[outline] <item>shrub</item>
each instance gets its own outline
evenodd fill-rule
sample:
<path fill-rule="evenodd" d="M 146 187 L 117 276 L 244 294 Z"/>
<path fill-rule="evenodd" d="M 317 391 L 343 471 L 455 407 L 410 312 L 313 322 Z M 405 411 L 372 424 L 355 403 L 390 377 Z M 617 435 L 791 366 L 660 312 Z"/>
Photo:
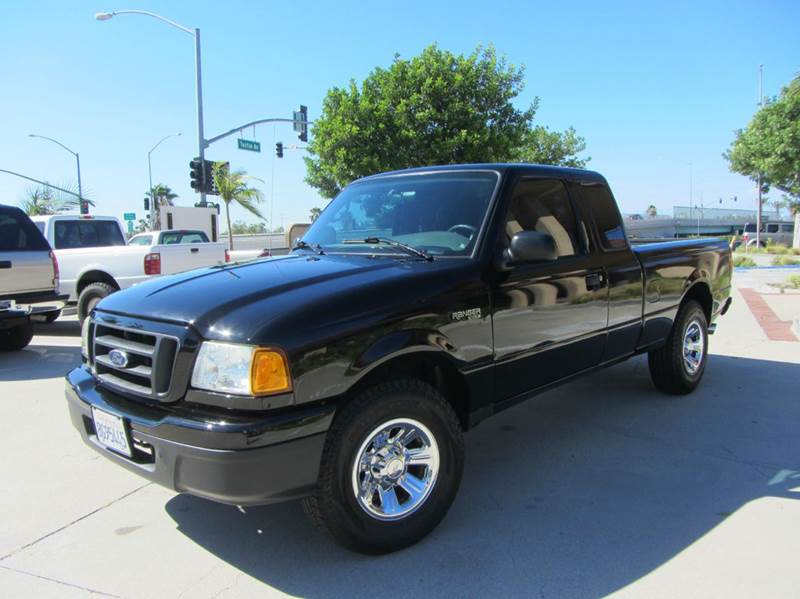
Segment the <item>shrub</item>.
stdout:
<path fill-rule="evenodd" d="M 733 261 L 733 267 L 749 267 L 756 266 L 756 263 L 750 258 L 746 256 L 742 255 L 735 255 Z"/>
<path fill-rule="evenodd" d="M 772 261 L 772 266 L 785 266 L 800 265 L 800 260 L 794 258 L 789 256 L 780 255 L 776 255 Z"/>
<path fill-rule="evenodd" d="M 787 280 L 785 284 L 788 287 L 794 289 L 800 289 L 800 275 L 791 275 Z"/>

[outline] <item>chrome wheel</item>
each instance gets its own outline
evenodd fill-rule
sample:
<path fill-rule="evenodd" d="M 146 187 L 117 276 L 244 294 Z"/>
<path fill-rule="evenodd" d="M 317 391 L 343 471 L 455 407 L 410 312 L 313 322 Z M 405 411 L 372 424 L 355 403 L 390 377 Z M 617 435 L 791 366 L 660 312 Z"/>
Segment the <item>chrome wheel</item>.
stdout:
<path fill-rule="evenodd" d="M 372 517 L 381 520 L 398 520 L 418 509 L 427 499 L 436 483 L 439 470 L 440 455 L 438 445 L 431 431 L 420 422 L 409 418 L 400 418 L 383 423 L 370 432 L 356 454 L 352 472 L 352 486 L 357 502 L 364 511 Z"/>
<path fill-rule="evenodd" d="M 696 320 L 692 320 L 687 327 L 683 339 L 683 361 L 685 369 L 690 375 L 694 375 L 701 367 L 704 355 L 704 340 L 703 331 L 700 322 Z"/>

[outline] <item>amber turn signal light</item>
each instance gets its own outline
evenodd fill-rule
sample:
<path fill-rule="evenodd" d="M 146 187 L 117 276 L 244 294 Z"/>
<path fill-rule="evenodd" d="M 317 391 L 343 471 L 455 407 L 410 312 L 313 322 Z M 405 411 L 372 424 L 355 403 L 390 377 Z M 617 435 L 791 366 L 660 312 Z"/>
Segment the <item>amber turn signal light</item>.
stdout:
<path fill-rule="evenodd" d="M 292 387 L 287 361 L 283 353 L 272 349 L 256 349 L 253 356 L 251 370 L 251 391 L 253 395 L 264 395 L 291 391 Z"/>

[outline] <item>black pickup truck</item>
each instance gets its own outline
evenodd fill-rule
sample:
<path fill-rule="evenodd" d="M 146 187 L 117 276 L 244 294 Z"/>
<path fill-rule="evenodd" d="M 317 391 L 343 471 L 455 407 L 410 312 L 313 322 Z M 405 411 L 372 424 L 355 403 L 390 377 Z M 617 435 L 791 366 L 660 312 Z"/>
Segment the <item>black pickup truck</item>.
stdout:
<path fill-rule="evenodd" d="M 574 377 L 646 352 L 654 385 L 664 393 L 689 394 L 703 377 L 712 322 L 730 305 L 731 254 L 724 240 L 701 239 L 630 245 L 607 181 L 596 172 L 521 164 L 487 164 L 423 168 L 377 175 L 353 182 L 334 199 L 289 255 L 198 270 L 144 283 L 105 298 L 83 324 L 83 364 L 67 375 L 66 393 L 72 421 L 86 442 L 114 462 L 172 489 L 229 504 L 252 505 L 303 497 L 308 515 L 340 544 L 365 553 L 386 553 L 414 543 L 436 527 L 455 498 L 463 472 L 464 432 L 493 414 Z"/>

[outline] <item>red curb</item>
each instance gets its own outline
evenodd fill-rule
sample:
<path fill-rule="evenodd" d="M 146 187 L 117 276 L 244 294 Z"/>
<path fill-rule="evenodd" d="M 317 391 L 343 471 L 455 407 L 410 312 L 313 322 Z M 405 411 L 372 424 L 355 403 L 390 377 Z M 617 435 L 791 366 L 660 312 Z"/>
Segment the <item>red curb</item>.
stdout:
<path fill-rule="evenodd" d="M 789 321 L 782 321 L 769 306 L 759 293 L 749 288 L 741 288 L 739 290 L 743 297 L 751 312 L 755 317 L 768 339 L 775 341 L 798 341 L 798 339 L 791 330 L 792 323 Z"/>

